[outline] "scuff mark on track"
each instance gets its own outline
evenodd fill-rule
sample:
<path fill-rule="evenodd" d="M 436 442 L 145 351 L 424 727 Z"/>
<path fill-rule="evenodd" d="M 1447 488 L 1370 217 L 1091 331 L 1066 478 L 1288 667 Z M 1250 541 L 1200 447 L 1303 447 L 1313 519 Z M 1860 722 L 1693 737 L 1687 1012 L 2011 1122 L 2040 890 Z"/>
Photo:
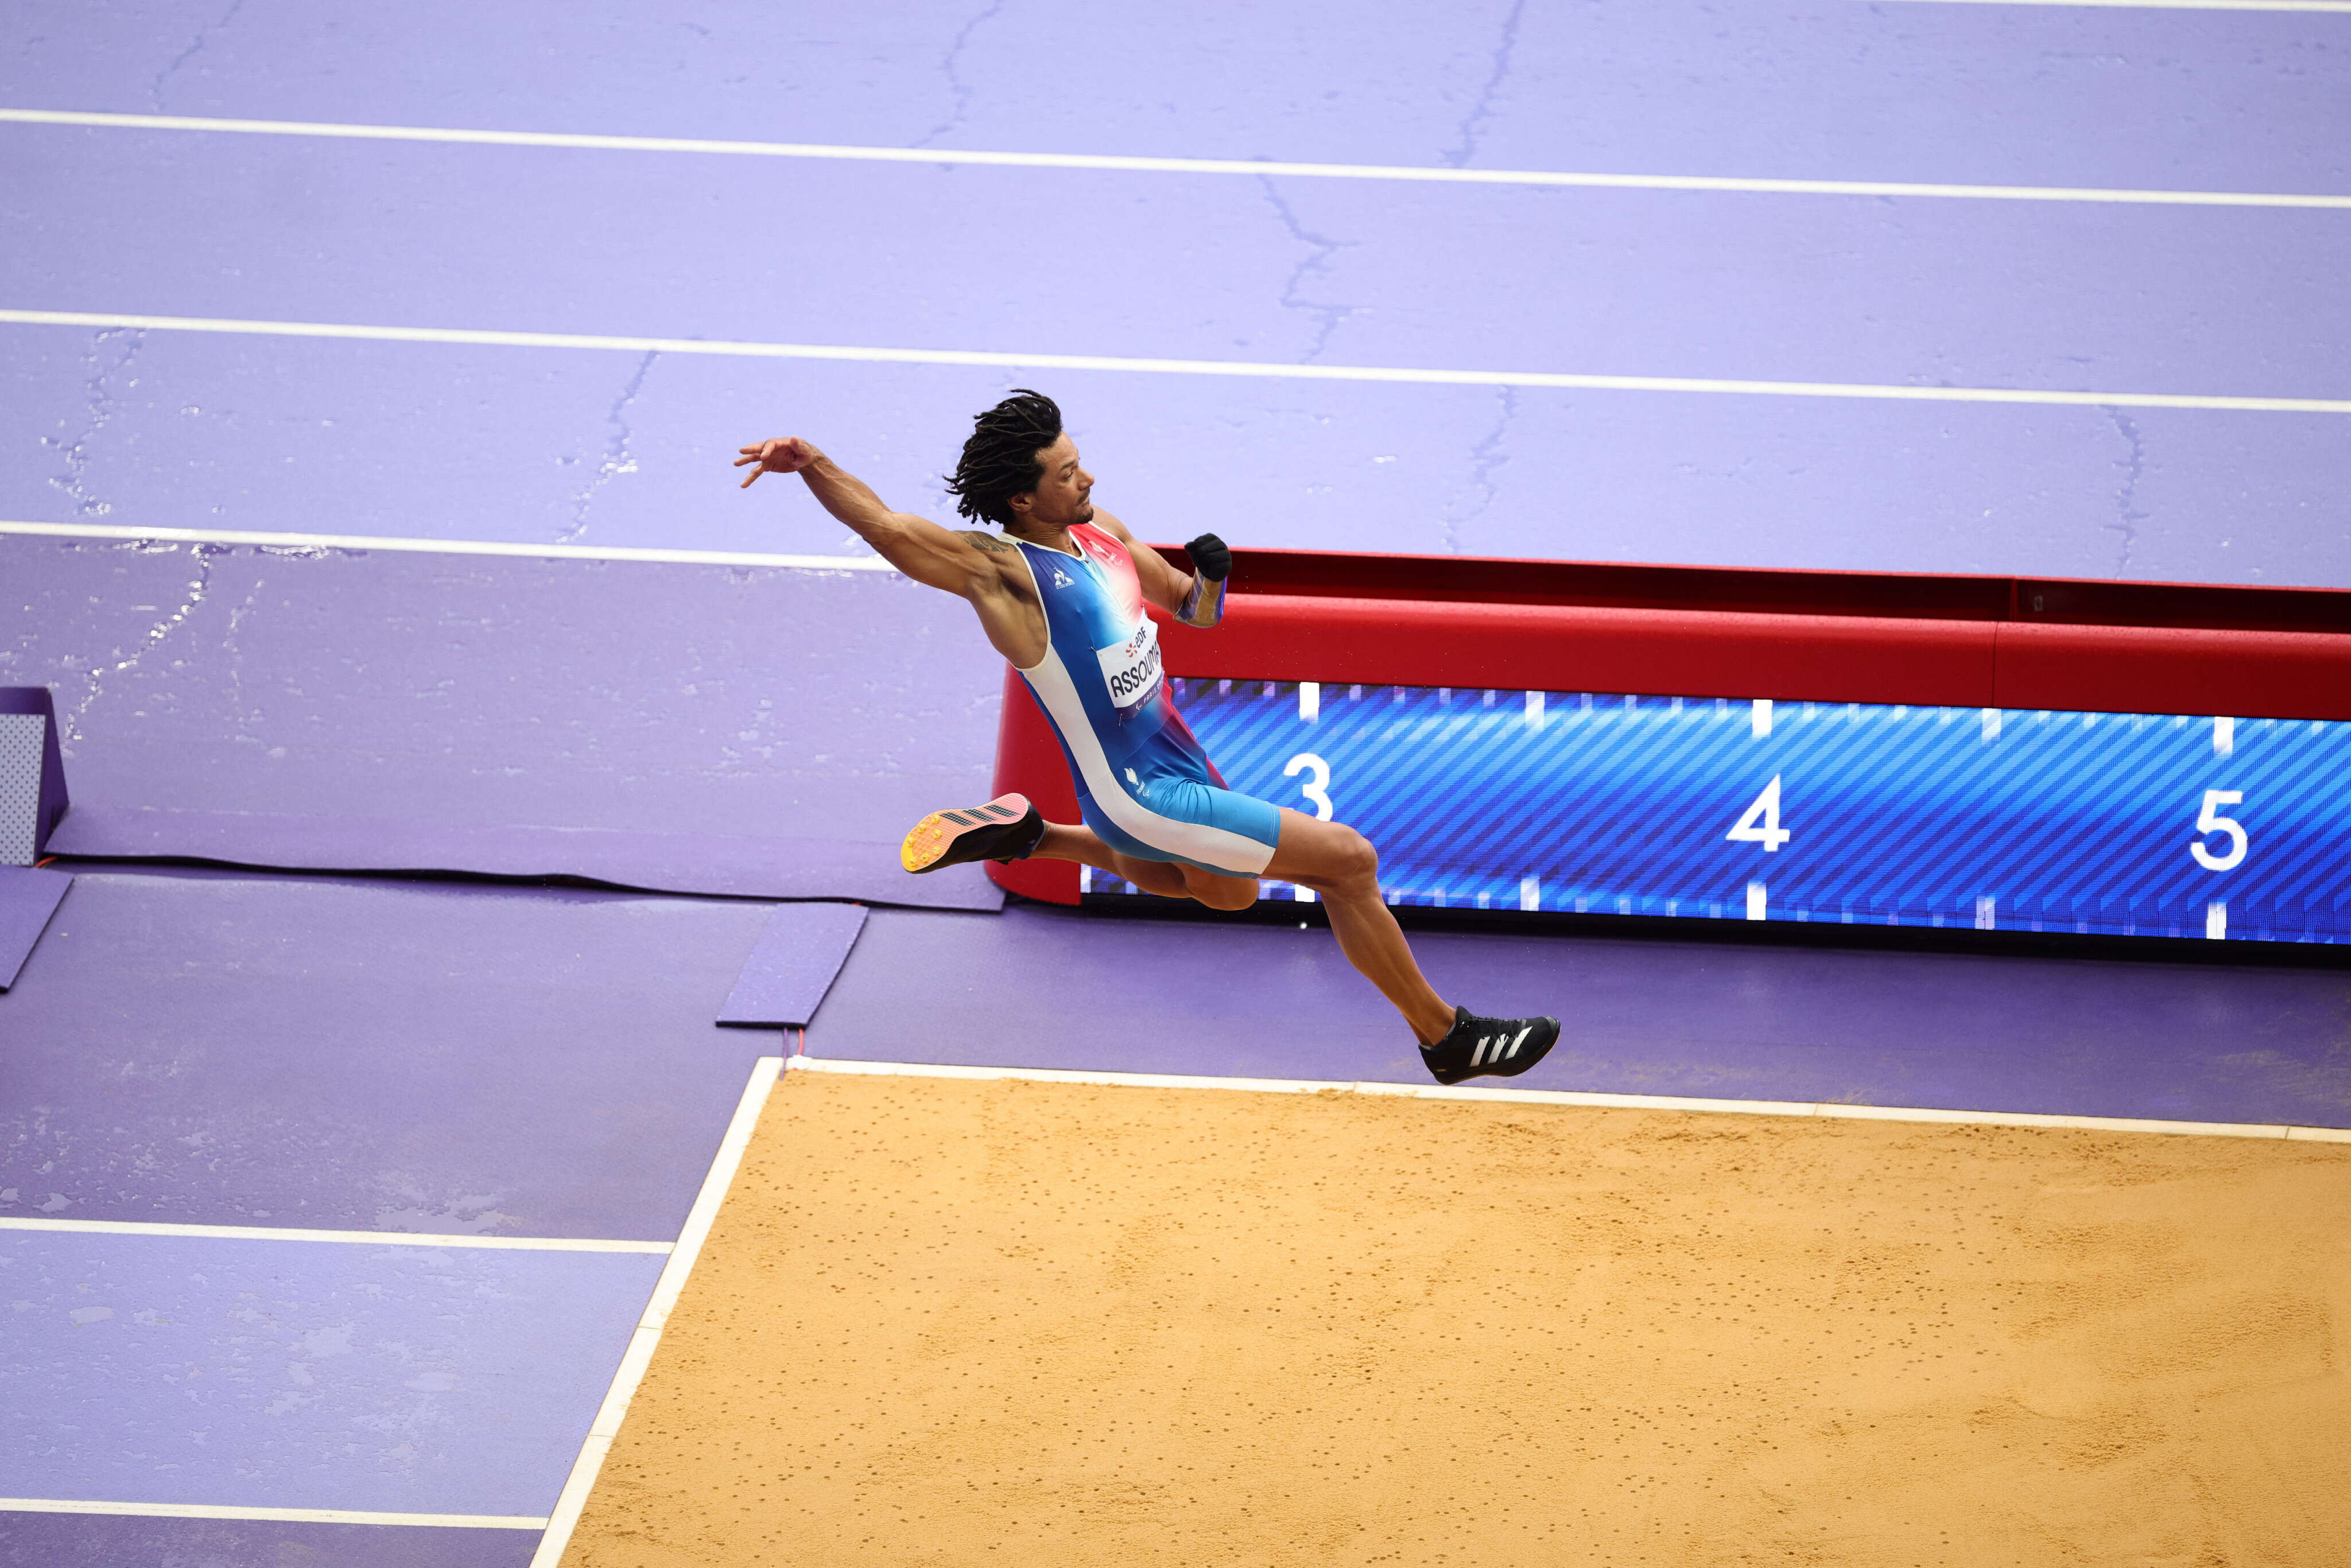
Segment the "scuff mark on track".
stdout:
<path fill-rule="evenodd" d="M 229 685 L 230 740 L 234 743 L 266 747 L 267 743 L 259 733 L 262 714 L 248 704 L 243 675 L 244 651 L 238 642 L 246 622 L 257 612 L 267 579 L 257 574 L 253 577 L 244 601 L 230 610 L 222 643 Z"/>
<path fill-rule="evenodd" d="M 630 449 L 632 432 L 625 416 L 629 406 L 640 393 L 647 375 L 658 356 L 657 350 L 645 352 L 632 376 L 608 411 L 607 423 L 611 429 L 600 464 L 585 487 L 574 497 L 571 524 L 555 541 L 563 544 L 578 542 L 589 525 L 589 511 L 602 488 L 617 476 L 637 472 L 637 465 Z"/>
<path fill-rule="evenodd" d="M 1492 56 L 1492 70 L 1474 106 L 1459 126 L 1458 145 L 1440 154 L 1447 167 L 1463 168 L 1475 153 L 1486 121 L 1491 118 L 1495 99 L 1510 70 L 1526 0 L 1514 0 L 1501 28 L 1501 36 Z"/>
<path fill-rule="evenodd" d="M 241 10 L 245 0 L 233 0 L 218 20 L 199 31 L 186 47 L 151 81 L 150 95 L 153 108 L 160 112 L 163 107 L 163 93 L 166 86 L 187 62 L 204 50 L 212 33 L 228 26 Z"/>
<path fill-rule="evenodd" d="M 2144 442 L 2135 422 L 2119 409 L 2109 408 L 2105 411 L 2127 444 L 2127 455 L 2116 465 L 2125 468 L 2125 479 L 2116 498 L 2118 521 L 2101 525 L 2104 529 L 2120 534 L 2121 544 L 2115 568 L 2116 576 L 2127 576 L 2137 538 L 2138 524 L 2149 518 L 2150 514 L 2136 508 L 2136 493 L 2144 473 Z"/>
<path fill-rule="evenodd" d="M 987 7 L 970 19 L 957 33 L 941 65 L 955 98 L 955 107 L 947 118 L 910 145 L 915 147 L 928 146 L 960 127 L 966 120 L 974 92 L 964 80 L 958 69 L 959 61 L 975 30 L 997 16 L 1003 9 L 1003 0 L 995 0 Z"/>
<path fill-rule="evenodd" d="M 1498 391 L 1500 407 L 1496 424 L 1471 451 L 1472 465 L 1470 481 L 1474 495 L 1467 507 L 1447 507 L 1444 526 L 1444 543 L 1447 553 L 1462 554 L 1461 528 L 1485 514 L 1499 494 L 1494 475 L 1510 461 L 1505 447 L 1508 434 L 1518 412 L 1518 389 L 1506 387 Z"/>
<path fill-rule="evenodd" d="M 84 737 L 81 723 L 102 695 L 110 678 L 133 670 L 184 624 L 205 600 L 210 588 L 214 558 L 228 552 L 230 547 L 204 544 L 187 546 L 195 571 L 186 582 L 183 601 L 154 625 L 127 652 L 117 647 L 118 661 L 93 668 L 82 699 L 59 723 L 60 744 L 71 744 Z M 178 549 L 177 545 L 151 545 L 139 547 L 147 551 L 168 552 Z"/>
<path fill-rule="evenodd" d="M 63 475 L 50 477 L 49 484 L 69 498 L 75 517 L 98 517 L 110 514 L 112 505 L 89 492 L 89 443 L 108 425 L 116 411 L 116 401 L 109 383 L 130 368 L 145 340 L 144 329 L 110 329 L 96 333 L 85 360 L 90 370 L 84 382 L 87 423 L 69 442 L 43 435 L 42 445 L 60 449 L 65 467 Z M 108 345 L 118 340 L 125 340 L 120 356 L 108 363 Z"/>
<path fill-rule="evenodd" d="M 1316 329 L 1301 362 L 1313 361 L 1324 350 L 1338 326 L 1359 310 L 1355 306 L 1317 304 L 1301 297 L 1300 289 L 1311 274 L 1326 270 L 1332 257 L 1341 251 L 1353 246 L 1356 242 L 1333 240 L 1304 227 L 1269 176 L 1259 176 L 1260 188 L 1293 240 L 1311 248 L 1311 254 L 1293 269 L 1286 282 L 1279 302 L 1286 308 L 1306 311 L 1316 319 Z"/>

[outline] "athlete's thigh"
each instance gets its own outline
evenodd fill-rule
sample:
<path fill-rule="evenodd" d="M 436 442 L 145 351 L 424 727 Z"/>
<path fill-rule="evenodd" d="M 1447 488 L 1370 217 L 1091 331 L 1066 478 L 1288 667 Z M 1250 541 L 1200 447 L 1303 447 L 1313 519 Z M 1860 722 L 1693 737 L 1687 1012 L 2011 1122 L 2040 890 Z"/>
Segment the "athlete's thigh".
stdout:
<path fill-rule="evenodd" d="M 1259 878 L 1207 870 L 1193 863 L 1178 862 L 1176 868 L 1182 873 L 1187 895 L 1213 907 L 1228 910 L 1245 908 L 1256 901 L 1259 891 Z"/>
<path fill-rule="evenodd" d="M 1365 838 L 1346 824 L 1321 820 L 1287 807 L 1281 809 L 1280 834 L 1275 852 L 1262 874 L 1271 879 L 1304 883 L 1344 881 L 1376 870 L 1376 857 Z"/>

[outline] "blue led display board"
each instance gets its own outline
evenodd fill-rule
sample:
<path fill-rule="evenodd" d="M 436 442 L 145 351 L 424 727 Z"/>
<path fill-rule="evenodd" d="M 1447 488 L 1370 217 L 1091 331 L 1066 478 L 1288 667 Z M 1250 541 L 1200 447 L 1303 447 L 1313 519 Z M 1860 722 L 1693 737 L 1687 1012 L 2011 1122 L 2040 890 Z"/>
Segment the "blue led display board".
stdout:
<path fill-rule="evenodd" d="M 1356 826 L 1379 847 L 1391 903 L 1494 909 L 2332 943 L 2351 940 L 2351 723 L 2333 722 L 1176 679 L 1176 702 L 1233 789 Z"/>

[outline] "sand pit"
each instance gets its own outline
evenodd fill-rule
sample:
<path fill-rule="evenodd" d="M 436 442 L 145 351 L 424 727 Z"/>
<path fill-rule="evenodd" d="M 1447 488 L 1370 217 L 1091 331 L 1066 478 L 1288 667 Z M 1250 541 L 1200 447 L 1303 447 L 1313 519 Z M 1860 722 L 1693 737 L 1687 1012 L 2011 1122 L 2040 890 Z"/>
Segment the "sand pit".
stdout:
<path fill-rule="evenodd" d="M 2340 1564 L 2351 1552 L 2351 1146 L 2273 1141 L 1224 1092 L 789 1073 L 778 1090 L 564 1559 L 576 1568 L 826 1564 Z"/>

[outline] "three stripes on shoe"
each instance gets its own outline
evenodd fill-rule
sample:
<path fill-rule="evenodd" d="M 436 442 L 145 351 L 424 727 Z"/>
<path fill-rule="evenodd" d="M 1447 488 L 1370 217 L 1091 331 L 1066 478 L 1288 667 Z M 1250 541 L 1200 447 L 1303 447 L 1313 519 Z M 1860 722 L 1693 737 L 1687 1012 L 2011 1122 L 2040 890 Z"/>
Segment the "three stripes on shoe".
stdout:
<path fill-rule="evenodd" d="M 1520 1030 L 1515 1037 L 1499 1034 L 1480 1037 L 1469 1062 L 1472 1068 L 1491 1064 L 1515 1056 L 1534 1027 L 1531 1023 Z M 1489 1046 L 1492 1053 L 1488 1055 Z"/>
<path fill-rule="evenodd" d="M 982 807 L 966 809 L 962 811 L 942 810 L 936 815 L 961 827 L 980 826 L 984 815 L 1007 820 L 1016 819 L 1019 814 L 1002 806 L 992 803 Z"/>

